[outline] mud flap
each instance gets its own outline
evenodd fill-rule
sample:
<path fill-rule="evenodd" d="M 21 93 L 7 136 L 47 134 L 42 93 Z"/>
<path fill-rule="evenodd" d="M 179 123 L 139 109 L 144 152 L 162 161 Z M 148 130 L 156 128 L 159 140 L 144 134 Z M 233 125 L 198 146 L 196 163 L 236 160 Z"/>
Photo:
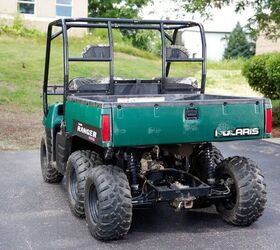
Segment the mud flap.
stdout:
<path fill-rule="evenodd" d="M 66 166 L 68 158 L 71 152 L 71 136 L 70 136 L 66 134 L 62 134 L 62 132 L 60 132 L 56 134 L 56 160 L 57 170 L 62 173 L 64 173 L 66 170 Z"/>

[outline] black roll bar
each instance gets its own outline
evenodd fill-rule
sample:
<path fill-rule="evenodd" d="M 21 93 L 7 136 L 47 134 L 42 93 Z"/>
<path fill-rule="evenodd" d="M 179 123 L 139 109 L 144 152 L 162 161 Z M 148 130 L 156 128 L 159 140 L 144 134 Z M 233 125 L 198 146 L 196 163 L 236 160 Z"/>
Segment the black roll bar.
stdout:
<path fill-rule="evenodd" d="M 64 82 L 63 99 L 64 111 L 65 109 L 65 104 L 68 93 L 69 73 L 69 62 L 74 61 L 81 61 L 85 62 L 96 61 L 107 61 L 109 64 L 110 79 L 109 88 L 107 91 L 108 94 L 114 94 L 114 54 L 112 29 L 116 28 L 119 29 L 147 29 L 158 30 L 161 35 L 162 48 L 161 52 L 162 60 L 162 68 L 161 93 L 164 93 L 165 89 L 165 83 L 169 73 L 171 62 L 201 62 L 201 85 L 200 92 L 205 94 L 206 72 L 206 43 L 204 29 L 202 24 L 191 21 L 153 20 L 136 20 L 128 19 L 106 18 L 67 18 L 63 19 L 59 19 L 52 22 L 48 25 L 45 63 L 43 89 L 43 108 L 45 116 L 48 114 L 48 102 L 47 98 L 48 94 L 48 89 L 49 67 L 50 61 L 51 41 L 62 35 L 63 40 Z M 102 59 L 94 58 L 69 58 L 68 43 L 68 30 L 73 27 L 78 28 L 108 28 L 109 51 L 111 57 Z M 202 47 L 202 58 L 192 58 L 182 59 L 178 58 L 171 59 L 166 57 L 166 38 L 174 45 L 177 37 L 178 30 L 185 28 L 189 28 L 191 27 L 198 27 L 200 31 Z M 51 34 L 54 26 L 62 28 L 54 34 Z M 173 35 L 171 36 L 165 32 L 167 30 L 173 30 Z"/>

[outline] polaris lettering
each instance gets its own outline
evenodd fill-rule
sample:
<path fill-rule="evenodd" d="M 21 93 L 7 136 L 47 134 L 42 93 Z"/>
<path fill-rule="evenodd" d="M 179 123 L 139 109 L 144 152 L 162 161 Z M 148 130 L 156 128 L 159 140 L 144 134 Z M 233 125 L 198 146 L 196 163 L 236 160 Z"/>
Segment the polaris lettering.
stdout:
<path fill-rule="evenodd" d="M 215 137 L 227 137 L 244 136 L 256 136 L 260 134 L 260 132 L 259 128 L 235 128 L 237 129 L 229 130 L 215 130 Z"/>

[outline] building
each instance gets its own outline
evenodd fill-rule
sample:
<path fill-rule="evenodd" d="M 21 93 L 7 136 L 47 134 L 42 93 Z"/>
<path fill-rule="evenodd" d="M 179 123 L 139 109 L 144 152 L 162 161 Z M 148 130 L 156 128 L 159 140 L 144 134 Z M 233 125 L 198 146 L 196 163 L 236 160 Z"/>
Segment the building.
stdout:
<path fill-rule="evenodd" d="M 264 35 L 260 35 L 257 40 L 256 43 L 256 54 L 260 54 L 276 52 L 280 52 L 280 39 L 279 39 L 276 41 L 267 39 Z"/>
<path fill-rule="evenodd" d="M 246 11 L 239 14 L 235 13 L 235 5 L 226 6 L 221 9 L 213 8 L 211 12 L 212 16 L 212 19 L 206 20 L 198 14 L 186 13 L 185 9 L 182 6 L 182 1 L 166 0 L 154 0 L 147 5 L 142 11 L 142 17 L 145 19 L 160 19 L 183 20 L 191 20 L 203 23 L 205 30 L 207 49 L 207 58 L 211 60 L 221 60 L 226 46 L 226 42 L 224 38 L 230 34 L 238 22 L 243 26 L 247 25 L 248 20 L 254 13 L 254 9 L 246 9 Z M 182 41 L 189 51 L 191 56 L 195 55 L 198 58 L 201 54 L 199 33 L 196 31 L 191 31 L 182 35 Z"/>
<path fill-rule="evenodd" d="M 88 0 L 0 0 L 0 17 L 2 21 L 8 23 L 12 23 L 13 18 L 19 13 L 21 15 L 26 26 L 31 28 L 35 28 L 41 31 L 46 31 L 48 23 L 56 19 L 64 17 L 88 17 Z M 82 33 L 78 32 L 77 35 Z"/>
<path fill-rule="evenodd" d="M 229 36 L 230 32 L 228 31 L 207 31 L 206 29 L 205 34 L 207 46 L 207 58 L 211 60 L 219 61 L 223 58 L 223 54 L 226 47 L 226 41 L 224 37 Z M 196 57 L 198 58 L 202 56 L 201 53 L 202 50 L 201 45 L 201 41 L 200 32 L 197 30 L 191 30 L 189 31 L 185 31 L 182 35 L 182 41 L 183 45 L 187 48 L 189 52 L 191 57 Z"/>

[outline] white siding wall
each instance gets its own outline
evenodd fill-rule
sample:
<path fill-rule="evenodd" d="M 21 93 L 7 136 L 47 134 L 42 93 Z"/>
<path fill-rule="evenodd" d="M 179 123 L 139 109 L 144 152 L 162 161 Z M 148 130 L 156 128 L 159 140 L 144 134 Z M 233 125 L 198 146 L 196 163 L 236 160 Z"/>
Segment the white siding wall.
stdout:
<path fill-rule="evenodd" d="M 29 27 L 36 28 L 41 31 L 46 31 L 48 23 L 58 18 L 56 15 L 56 0 L 35 0 L 35 15 L 22 15 L 25 24 Z M 2 19 L 2 22 L 11 23 L 14 17 L 17 13 L 17 0 L 0 0 L 0 19 Z M 72 17 L 88 17 L 88 0 L 72 0 Z M 77 35 L 79 36 L 84 34 L 86 31 L 81 29 L 77 30 L 76 28 L 76 33 L 74 29 L 71 35 Z"/>
<path fill-rule="evenodd" d="M 223 39 L 227 33 L 217 32 L 206 32 L 207 57 L 208 59 L 217 61 L 222 59 L 226 43 Z M 201 57 L 201 42 L 200 33 L 197 31 L 185 31 L 182 36 L 183 43 L 184 45 L 189 51 L 191 57 L 192 57 L 194 53 L 196 58 Z"/>
<path fill-rule="evenodd" d="M 224 51 L 226 46 L 226 42 L 223 38 L 225 37 L 226 33 L 206 33 L 207 51 L 207 53 L 208 59 L 213 60 L 217 60 L 217 61 L 222 59 Z"/>

